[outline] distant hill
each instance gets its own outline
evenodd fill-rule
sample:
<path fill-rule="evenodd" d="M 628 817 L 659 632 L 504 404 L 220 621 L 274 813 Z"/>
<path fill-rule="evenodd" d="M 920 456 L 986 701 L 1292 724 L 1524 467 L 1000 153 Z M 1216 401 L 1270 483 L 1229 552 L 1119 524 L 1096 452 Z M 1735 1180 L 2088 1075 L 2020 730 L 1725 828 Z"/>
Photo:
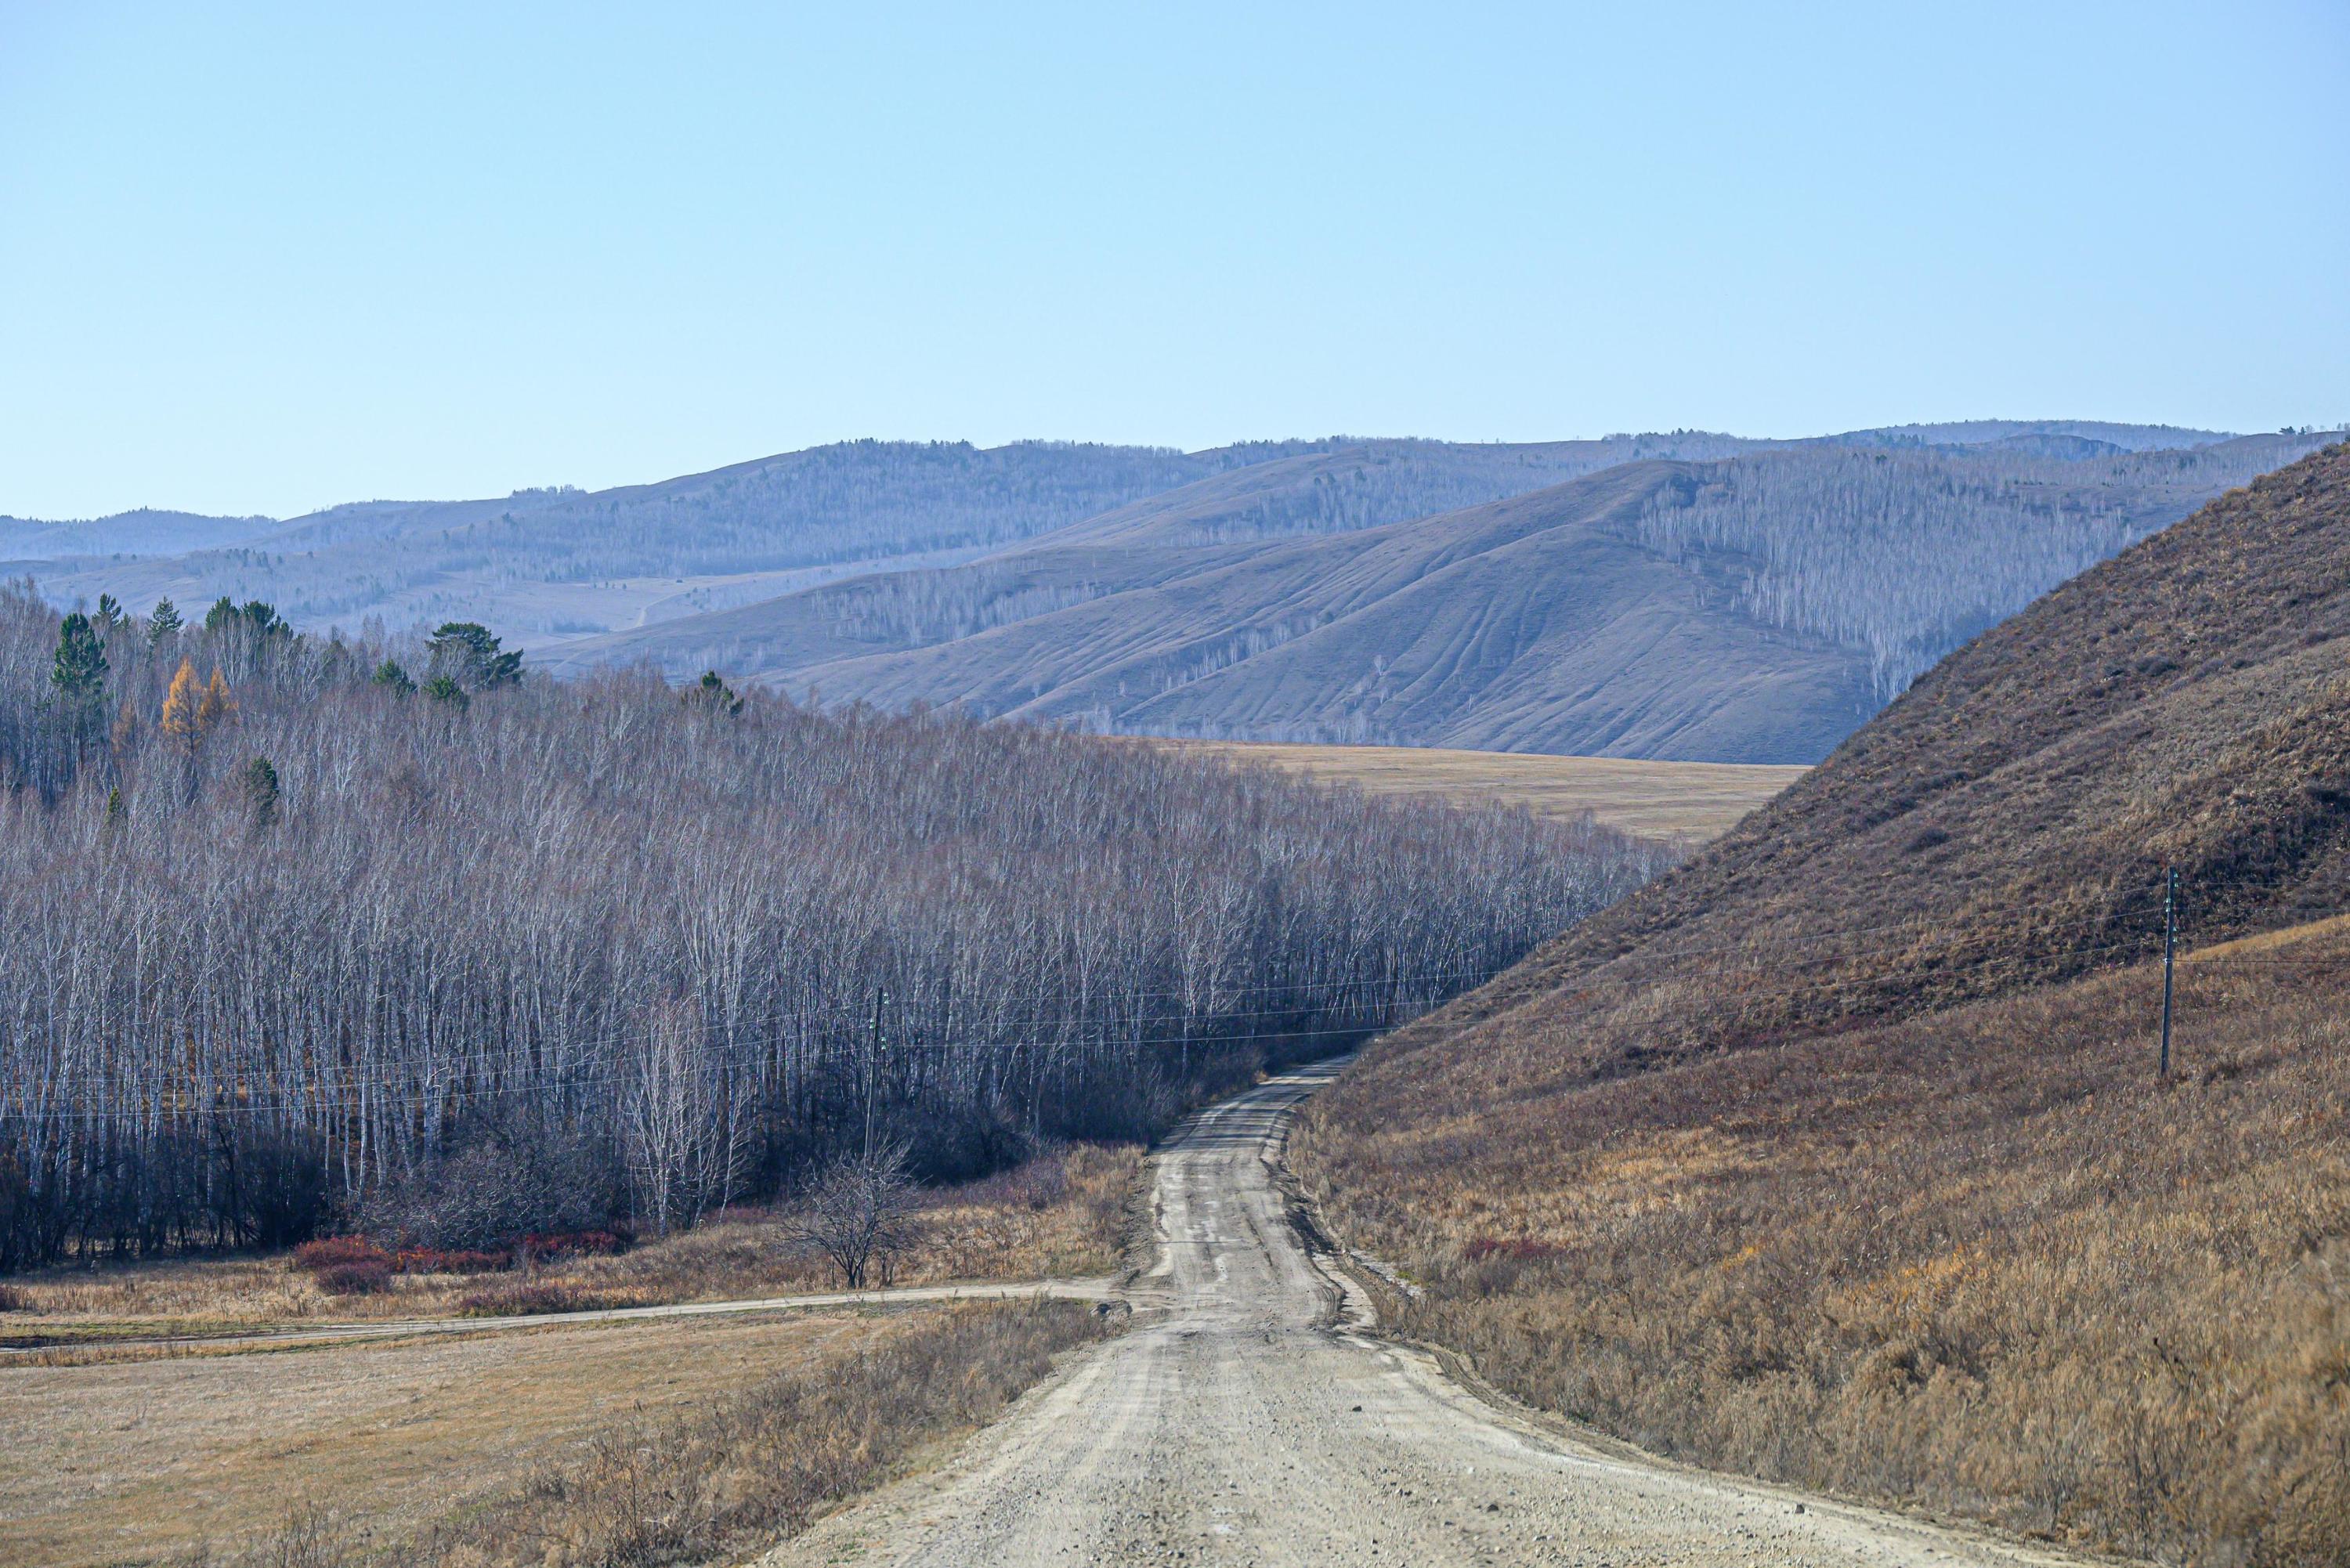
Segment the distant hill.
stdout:
<path fill-rule="evenodd" d="M 1702 761 L 1813 762 L 1943 653 L 2051 587 L 2315 443 L 2315 438 L 2274 436 L 2067 460 L 2012 450 L 2004 426 L 1974 448 L 1812 442 L 1723 453 L 1720 438 L 1679 438 L 1702 462 L 1566 448 L 1344 448 L 1261 464 L 1170 491 L 965 566 L 876 575 L 574 644 L 554 655 L 561 668 L 650 659 L 675 677 L 709 668 L 841 701 L 949 703 L 1119 732 L 1217 739 L 1399 743 Z M 1528 479 L 1575 462 L 1585 477 L 1431 517 L 1409 514 L 1431 494 Z"/>
<path fill-rule="evenodd" d="M 787 453 L 663 482 L 590 493 L 557 488 L 469 502 L 359 502 L 257 529 L 191 529 L 188 542 L 135 565 L 57 559 L 73 525 L 50 531 L 39 550 L 19 550 L 0 535 L 0 568 L 36 569 L 46 592 L 62 600 L 108 592 L 138 606 L 166 594 L 185 604 L 227 596 L 268 599 L 300 626 L 353 625 L 372 615 L 395 627 L 459 616 L 491 623 L 532 648 L 758 599 L 861 572 L 961 563 L 1171 490 L 1264 464 L 1292 464 L 1338 450 L 1359 454 L 1284 511 L 1226 520 L 1256 536 L 1391 521 L 1512 494 L 1638 456 L 1726 453 L 1752 443 L 1701 434 L 1521 446 L 1343 441 L 1251 442 L 1201 452 L 1040 441 L 979 450 L 966 443 L 857 441 Z"/>
<path fill-rule="evenodd" d="M 0 576 L 32 575 L 53 601 L 265 599 L 307 628 L 481 619 L 558 671 L 649 660 L 674 678 L 720 673 L 840 701 L 948 705 L 1110 731 L 1197 738 L 1412 744 L 1756 763 L 1813 762 L 1941 655 L 2058 582 L 2316 443 L 2316 436 L 2255 436 L 2082 421 L 1981 421 L 1769 442 L 1692 431 L 1522 444 L 1347 439 L 1251 443 L 1198 452 L 1056 443 L 845 442 L 650 484 L 588 493 L 556 487 L 469 502 L 362 502 L 276 524 L 140 514 L 88 524 L 19 525 L 0 537 Z M 175 530 L 202 547 L 169 551 Z"/>
<path fill-rule="evenodd" d="M 173 555 L 231 545 L 274 532 L 279 525 L 267 516 L 222 517 L 176 512 L 142 509 L 89 521 L 47 522 L 0 516 L 0 562 L 67 561 L 90 556 Z"/>

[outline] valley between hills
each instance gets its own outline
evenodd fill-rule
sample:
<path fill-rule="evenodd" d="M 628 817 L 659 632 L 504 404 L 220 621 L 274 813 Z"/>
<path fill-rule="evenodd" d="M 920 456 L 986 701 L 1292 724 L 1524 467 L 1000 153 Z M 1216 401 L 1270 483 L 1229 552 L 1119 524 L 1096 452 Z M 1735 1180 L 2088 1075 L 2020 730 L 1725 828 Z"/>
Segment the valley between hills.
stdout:
<path fill-rule="evenodd" d="M 15 1095 L 0 1106 L 0 1429 L 7 1435 L 0 1546 L 40 1563 L 1378 1562 L 2333 1564 L 2350 1548 L 2345 888 L 2350 885 L 2350 447 L 2331 445 L 2222 493 L 1968 635 L 1896 687 L 1813 765 L 1085 732 L 955 704 L 805 701 L 741 675 L 518 669 L 483 626 L 353 641 L 234 607 L 203 624 L 0 602 L 0 755 L 9 782 L 0 960 L 22 1007 L 0 1029 Z M 1644 459 L 1456 513 L 1430 536 L 1535 536 L 1566 506 L 1638 535 L 1679 459 Z M 1401 546 L 1377 524 L 1343 534 L 1365 557 Z"/>

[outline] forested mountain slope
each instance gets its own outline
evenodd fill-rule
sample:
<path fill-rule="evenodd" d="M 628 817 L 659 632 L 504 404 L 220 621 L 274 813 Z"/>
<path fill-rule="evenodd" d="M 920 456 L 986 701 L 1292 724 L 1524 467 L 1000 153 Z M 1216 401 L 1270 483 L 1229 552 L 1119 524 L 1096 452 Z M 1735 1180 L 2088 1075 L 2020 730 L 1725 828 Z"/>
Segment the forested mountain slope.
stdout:
<path fill-rule="evenodd" d="M 265 598 L 298 625 L 318 629 L 375 617 L 392 627 L 456 617 L 499 623 L 528 646 L 759 598 L 860 569 L 962 561 L 1183 485 L 1263 464 L 1348 452 L 1281 513 L 1253 513 L 1246 524 L 1263 532 L 1360 526 L 1515 493 L 1637 455 L 1730 452 L 1746 443 L 1703 434 L 1516 446 L 1413 441 L 1266 441 L 1188 453 L 1166 449 L 1026 441 L 983 451 L 961 442 L 852 442 L 792 452 L 663 482 L 590 493 L 554 488 L 470 502 L 362 502 L 275 524 L 189 519 L 186 542 L 168 553 L 152 547 L 162 529 L 126 527 L 140 514 L 83 524 L 29 524 L 0 535 L 0 566 L 35 575 L 56 601 L 110 592 L 129 604 Z M 149 557 L 136 563 L 88 557 L 120 552 Z"/>
<path fill-rule="evenodd" d="M 1939 654 L 2066 577 L 2183 514 L 2210 495 L 2309 450 L 2314 437 L 2247 437 L 2199 448 L 2056 458 L 1989 441 L 1962 448 L 1866 433 L 1703 461 L 1619 462 L 1563 485 L 1434 516 L 1378 522 L 1385 453 L 1355 448 L 1266 463 L 1179 489 L 964 566 L 879 575 L 573 646 L 560 657 L 571 666 L 648 657 L 675 676 L 710 668 L 841 701 L 953 703 L 984 715 L 1014 713 L 1121 732 L 1209 737 L 1409 743 L 1697 760 L 1814 761 Z"/>
<path fill-rule="evenodd" d="M 2069 582 L 1945 659 L 1809 774 L 1685 867 L 1546 947 L 1504 977 L 1382 1042 L 1310 1116 L 1297 1149 L 1337 1226 L 1427 1283 L 1412 1319 L 1518 1392 L 1670 1450 L 1814 1484 L 1916 1499 L 2161 1560 L 2330 1564 L 2350 1551 L 2350 1407 L 2338 1370 L 2350 1355 L 2350 446 L 2334 446 L 2235 492 Z M 2175 1075 L 2158 1078 L 2165 872 L 2178 870 L 2185 950 Z"/>

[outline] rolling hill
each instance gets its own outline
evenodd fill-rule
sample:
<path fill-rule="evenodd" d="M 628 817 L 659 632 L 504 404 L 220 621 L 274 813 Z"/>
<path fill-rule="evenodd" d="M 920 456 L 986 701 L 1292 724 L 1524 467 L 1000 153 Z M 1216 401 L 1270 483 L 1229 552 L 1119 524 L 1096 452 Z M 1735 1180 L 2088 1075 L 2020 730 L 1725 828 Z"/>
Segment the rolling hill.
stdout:
<path fill-rule="evenodd" d="M 268 598 L 297 625 L 322 629 L 375 616 L 392 627 L 459 616 L 493 622 L 528 648 L 757 599 L 859 572 L 961 563 L 1170 490 L 1253 467 L 1348 451 L 1331 481 L 1285 498 L 1290 510 L 1249 520 L 1260 531 L 1360 526 L 1493 499 L 1640 455 L 1733 452 L 1747 442 L 1701 434 L 1521 446 L 1469 446 L 1430 441 L 1266 441 L 1199 452 L 1034 441 L 981 450 L 961 442 L 855 441 L 791 452 L 654 483 L 589 492 L 556 487 L 463 502 L 361 502 L 282 522 L 186 518 L 177 548 L 161 547 L 169 529 L 134 524 L 167 514 L 133 514 L 88 524 L 0 524 L 0 572 L 34 575 L 61 602 L 107 592 L 141 607 L 164 594 L 192 605 L 220 597 Z"/>
<path fill-rule="evenodd" d="M 1680 869 L 1572 931 L 1498 981 L 1378 1044 L 1310 1116 L 1296 1151 L 1334 1225 L 1420 1282 L 1406 1324 L 1457 1347 L 1511 1391 L 1703 1462 L 1987 1515 L 2011 1525 L 2160 1560 L 2320 1564 L 2350 1552 L 2350 446 L 2334 446 L 2235 492 L 2075 578 L 1950 656 L 1794 785 Z M 2157 1076 L 2165 872 L 2181 876 L 2178 1074 Z"/>
<path fill-rule="evenodd" d="M 1125 733 L 1317 743 L 1380 743 L 1769 764 L 1814 762 L 1939 657 L 2059 582 L 2318 441 L 2307 433 L 2251 437 L 2078 421 L 1979 421 L 1763 442 L 1696 431 L 1519 445 L 1389 440 L 1257 442 L 1199 452 L 1066 444 L 846 443 L 597 493 L 553 488 L 472 502 L 355 504 L 282 523 L 139 514 L 81 524 L 9 524 L 0 532 L 0 575 L 34 576 L 52 601 L 267 598 L 299 626 L 481 619 L 559 672 L 648 660 L 674 679 L 702 673 L 899 708 L 921 702 Z"/>
<path fill-rule="evenodd" d="M 1902 440 L 1802 443 L 1696 461 L 1659 457 L 1613 462 L 1568 482 L 1438 514 L 1379 522 L 1380 509 L 1331 502 L 1379 483 L 1383 452 L 1356 447 L 1268 462 L 1177 489 L 962 566 L 877 575 L 570 645 L 555 656 L 563 668 L 648 659 L 674 677 L 709 669 L 841 701 L 947 704 L 1118 732 L 1203 738 L 1391 743 L 1700 761 L 1802 763 L 1816 760 L 1940 654 L 2070 576 L 2315 442 L 2282 435 L 2068 460 L 2014 451 L 2005 426 L 1993 441 L 1958 448 Z M 1434 470 L 1428 454 L 1388 460 Z"/>

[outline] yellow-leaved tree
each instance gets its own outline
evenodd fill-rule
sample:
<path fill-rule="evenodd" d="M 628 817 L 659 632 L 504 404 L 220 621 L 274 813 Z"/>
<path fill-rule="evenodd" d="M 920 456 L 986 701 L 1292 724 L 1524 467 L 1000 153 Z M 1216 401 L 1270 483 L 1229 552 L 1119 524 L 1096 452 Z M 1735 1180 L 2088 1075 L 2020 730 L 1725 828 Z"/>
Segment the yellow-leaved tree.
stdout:
<path fill-rule="evenodd" d="M 183 659 L 170 684 L 158 727 L 172 745 L 192 755 L 202 737 L 199 711 L 203 692 L 190 660 Z"/>
<path fill-rule="evenodd" d="M 234 715 L 236 707 L 219 668 L 215 667 L 198 708 L 199 730 L 207 733 L 224 720 Z"/>
<path fill-rule="evenodd" d="M 234 701 L 221 671 L 216 668 L 208 684 L 198 680 L 191 660 L 183 659 L 169 687 L 158 726 L 167 739 L 186 755 L 193 756 L 206 734 L 237 711 Z"/>

